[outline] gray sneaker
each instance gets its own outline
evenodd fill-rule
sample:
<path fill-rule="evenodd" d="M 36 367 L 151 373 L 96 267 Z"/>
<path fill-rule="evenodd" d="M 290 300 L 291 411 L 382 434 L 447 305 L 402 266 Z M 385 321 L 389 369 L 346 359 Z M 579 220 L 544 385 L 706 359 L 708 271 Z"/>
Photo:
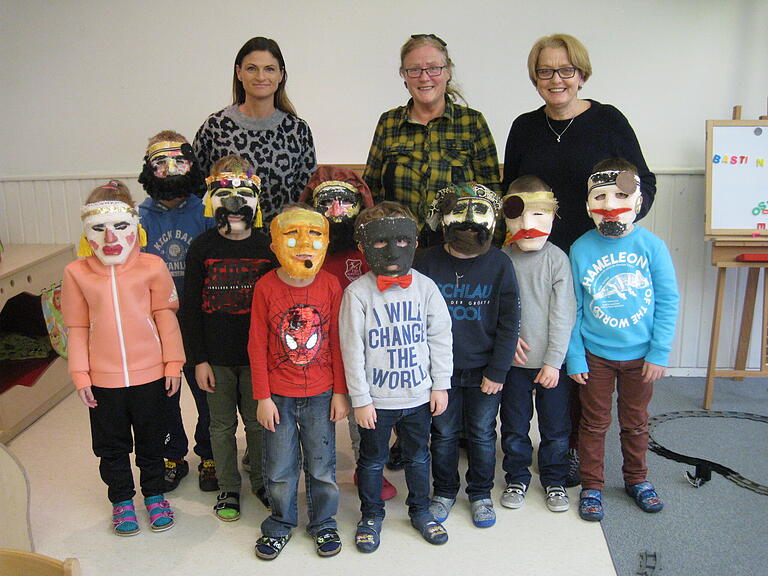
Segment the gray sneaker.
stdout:
<path fill-rule="evenodd" d="M 502 506 L 513 509 L 521 508 L 524 504 L 527 487 L 524 483 L 509 483 L 502 494 L 500 502 L 501 502 Z"/>
<path fill-rule="evenodd" d="M 496 522 L 496 516 L 491 499 L 483 499 L 471 502 L 472 516 L 473 522 L 476 527 L 481 528 L 492 527 Z"/>
<path fill-rule="evenodd" d="M 569 501 L 567 493 L 562 486 L 546 486 L 546 505 L 549 510 L 553 512 L 563 512 L 569 510 Z"/>
<path fill-rule="evenodd" d="M 441 523 L 447 519 L 451 509 L 455 503 L 455 498 L 449 498 L 438 496 L 433 496 L 429 506 L 429 511 L 437 522 Z"/>

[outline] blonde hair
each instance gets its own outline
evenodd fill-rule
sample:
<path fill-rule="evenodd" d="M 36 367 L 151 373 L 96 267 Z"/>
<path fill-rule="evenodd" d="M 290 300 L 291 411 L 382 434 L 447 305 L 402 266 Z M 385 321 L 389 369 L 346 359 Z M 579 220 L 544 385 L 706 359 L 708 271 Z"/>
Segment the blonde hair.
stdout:
<path fill-rule="evenodd" d="M 231 154 L 218 159 L 213 165 L 210 172 L 210 176 L 214 176 L 225 172 L 240 173 L 253 173 L 253 167 L 248 160 L 236 154 Z"/>
<path fill-rule="evenodd" d="M 118 201 L 123 202 L 133 208 L 135 208 L 135 203 L 131 196 L 130 192 L 127 186 L 119 180 L 114 179 L 105 184 L 93 189 L 87 198 L 85 204 L 103 201 Z"/>
<path fill-rule="evenodd" d="M 175 142 L 188 143 L 188 140 L 184 136 L 177 132 L 172 130 L 163 130 L 150 138 L 148 142 L 147 148 L 148 148 L 157 143 L 167 141 L 171 142 Z"/>
<path fill-rule="evenodd" d="M 592 74 L 592 68 L 587 49 L 579 40 L 572 36 L 567 34 L 553 34 L 555 35 L 546 36 L 539 38 L 533 46 L 528 57 L 528 64 L 529 78 L 535 87 L 537 83 L 536 69 L 541 51 L 546 48 L 564 48 L 572 65 L 579 70 L 582 79 L 585 83 Z"/>
<path fill-rule="evenodd" d="M 450 101 L 454 102 L 460 100 L 466 103 L 465 99 L 453 82 L 454 65 L 448 53 L 446 44 L 440 39 L 431 33 L 430 35 L 414 35 L 401 47 L 400 54 L 400 67 L 399 72 L 402 77 L 405 74 L 404 61 L 408 54 L 420 46 L 430 46 L 436 49 L 443 55 L 447 69 L 450 77 L 446 85 L 446 94 Z"/>
<path fill-rule="evenodd" d="M 416 222 L 416 218 L 412 212 L 408 207 L 396 202 L 390 201 L 383 201 L 375 205 L 364 209 L 359 213 L 355 221 L 355 229 L 357 230 L 369 222 L 388 217 L 401 217 L 408 218 Z"/>

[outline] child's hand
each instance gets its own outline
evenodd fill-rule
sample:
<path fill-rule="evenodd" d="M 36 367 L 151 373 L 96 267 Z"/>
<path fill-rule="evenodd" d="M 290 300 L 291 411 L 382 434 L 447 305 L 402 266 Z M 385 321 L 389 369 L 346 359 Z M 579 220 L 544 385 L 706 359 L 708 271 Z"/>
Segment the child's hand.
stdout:
<path fill-rule="evenodd" d="M 491 380 L 484 376 L 482 380 L 480 388 L 482 392 L 486 394 L 491 395 L 495 394 L 502 390 L 504 383 L 495 382 Z"/>
<path fill-rule="evenodd" d="M 526 351 L 528 351 L 532 348 L 521 338 L 518 338 L 516 349 L 516 353 L 514 357 L 514 363 L 521 365 L 526 364 L 528 357 L 527 359 Z"/>
<path fill-rule="evenodd" d="M 534 380 L 534 383 L 539 383 L 544 389 L 554 388 L 558 385 L 559 379 L 559 370 L 548 365 L 544 364 Z"/>
<path fill-rule="evenodd" d="M 212 393 L 215 391 L 215 378 L 211 367 L 208 361 L 195 365 L 195 376 L 198 387 L 205 392 Z"/>
<path fill-rule="evenodd" d="M 448 401 L 448 394 L 447 390 L 432 390 L 430 397 L 430 409 L 433 417 L 442 414 L 447 409 Z"/>
<path fill-rule="evenodd" d="M 330 421 L 336 422 L 345 418 L 349 412 L 349 403 L 346 394 L 338 394 L 334 393 L 332 397 L 330 413 Z"/>
<path fill-rule="evenodd" d="M 277 407 L 271 398 L 265 398 L 267 399 L 258 400 L 257 417 L 258 422 L 268 431 L 275 432 L 276 427 L 280 422 L 279 412 Z"/>
<path fill-rule="evenodd" d="M 662 378 L 666 375 L 666 371 L 665 367 L 661 366 L 645 361 L 642 370 L 643 382 L 647 384 L 655 381 Z"/>
<path fill-rule="evenodd" d="M 356 423 L 363 428 L 373 430 L 377 421 L 377 414 L 374 406 L 372 403 L 365 406 L 354 408 L 354 414 Z"/>
<path fill-rule="evenodd" d="M 578 373 L 574 374 L 569 374 L 569 377 L 576 382 L 581 385 L 586 385 L 588 378 L 588 373 Z"/>
<path fill-rule="evenodd" d="M 170 397 L 177 393 L 179 389 L 181 381 L 181 377 L 171 377 L 167 376 L 165 383 L 165 389 L 168 391 L 166 396 Z"/>
<path fill-rule="evenodd" d="M 79 396 L 84 405 L 85 405 L 89 408 L 94 408 L 97 406 L 97 402 L 94 397 L 92 391 L 92 387 L 88 386 L 77 390 Z"/>

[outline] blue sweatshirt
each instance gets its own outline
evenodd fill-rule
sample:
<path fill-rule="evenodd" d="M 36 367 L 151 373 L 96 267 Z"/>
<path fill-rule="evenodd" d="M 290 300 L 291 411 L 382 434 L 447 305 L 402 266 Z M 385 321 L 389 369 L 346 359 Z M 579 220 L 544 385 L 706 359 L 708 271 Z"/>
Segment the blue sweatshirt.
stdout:
<path fill-rule="evenodd" d="M 482 368 L 484 376 L 497 383 L 503 383 L 512 364 L 519 334 L 521 312 L 518 285 L 513 265 L 509 258 L 497 248 L 492 247 L 485 254 L 471 258 L 461 259 L 450 255 L 442 245 L 433 247 L 420 254 L 414 267 L 436 283 L 451 313 L 452 321 L 454 370 L 464 370 Z"/>
<path fill-rule="evenodd" d="M 176 208 L 170 209 L 148 196 L 139 206 L 140 221 L 147 234 L 147 244 L 142 251 L 160 256 L 165 262 L 176 286 L 179 297 L 183 294 L 186 255 L 192 240 L 206 230 L 214 226 L 214 219 L 203 217 L 204 209 L 201 199 L 192 194 Z"/>
<path fill-rule="evenodd" d="M 594 229 L 581 236 L 572 246 L 570 256 L 577 305 L 576 323 L 572 332 L 566 359 L 568 375 L 588 372 L 585 349 L 597 356 L 614 361 L 624 361 L 644 358 L 647 362 L 666 367 L 674 336 L 679 300 L 674 267 L 668 249 L 662 240 L 647 230 L 636 225 L 630 234 L 621 238 L 606 238 Z"/>

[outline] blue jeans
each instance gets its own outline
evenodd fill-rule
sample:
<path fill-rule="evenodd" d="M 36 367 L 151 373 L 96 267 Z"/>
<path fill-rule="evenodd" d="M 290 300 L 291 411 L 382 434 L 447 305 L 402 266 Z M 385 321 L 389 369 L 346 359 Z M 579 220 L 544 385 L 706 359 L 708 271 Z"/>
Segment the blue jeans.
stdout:
<path fill-rule="evenodd" d="M 410 517 L 415 524 L 420 525 L 434 519 L 429 512 L 429 474 L 430 468 L 429 439 L 431 415 L 429 402 L 414 408 L 391 410 L 376 409 L 377 419 L 376 428 L 372 430 L 359 427 L 360 437 L 360 454 L 357 465 L 358 491 L 361 502 L 361 513 L 364 518 L 384 519 L 385 515 L 384 502 L 381 497 L 383 470 L 389 451 L 389 442 L 393 427 L 396 423 L 405 465 L 405 478 L 409 493 L 406 502 Z"/>
<path fill-rule="evenodd" d="M 455 370 L 452 377 L 447 410 L 442 415 L 433 418 L 431 444 L 434 495 L 454 499 L 459 491 L 460 481 L 458 470 L 459 452 L 459 441 L 462 429 L 465 423 L 468 443 L 468 469 L 466 475 L 467 491 L 470 502 L 489 498 L 494 481 L 496 461 L 496 422 L 501 396 L 500 392 L 489 396 L 480 390 L 483 369 L 467 370 Z"/>
<path fill-rule="evenodd" d="M 529 486 L 531 478 L 530 468 L 533 450 L 529 435 L 530 421 L 533 415 L 533 389 L 535 393 L 540 439 L 538 454 L 538 465 L 542 486 L 563 486 L 568 470 L 567 450 L 571 427 L 569 411 L 570 378 L 561 371 L 558 385 L 554 388 L 544 388 L 533 382 L 539 370 L 522 368 L 513 366 L 509 371 L 502 394 L 501 419 L 502 448 L 504 453 L 503 466 L 506 483 L 522 483 Z"/>
<path fill-rule="evenodd" d="M 335 423 L 330 420 L 332 389 L 321 394 L 309 397 L 287 397 L 273 394 L 271 398 L 278 408 L 280 420 L 274 433 L 264 429 L 263 444 L 263 458 L 265 482 L 271 505 L 271 514 L 261 525 L 263 534 L 272 537 L 287 536 L 298 523 L 298 485 L 302 464 L 305 476 L 308 519 L 307 532 L 313 535 L 325 528 L 337 528 L 334 516 L 338 512 L 339 490 L 335 480 L 336 455 L 335 446 Z"/>

